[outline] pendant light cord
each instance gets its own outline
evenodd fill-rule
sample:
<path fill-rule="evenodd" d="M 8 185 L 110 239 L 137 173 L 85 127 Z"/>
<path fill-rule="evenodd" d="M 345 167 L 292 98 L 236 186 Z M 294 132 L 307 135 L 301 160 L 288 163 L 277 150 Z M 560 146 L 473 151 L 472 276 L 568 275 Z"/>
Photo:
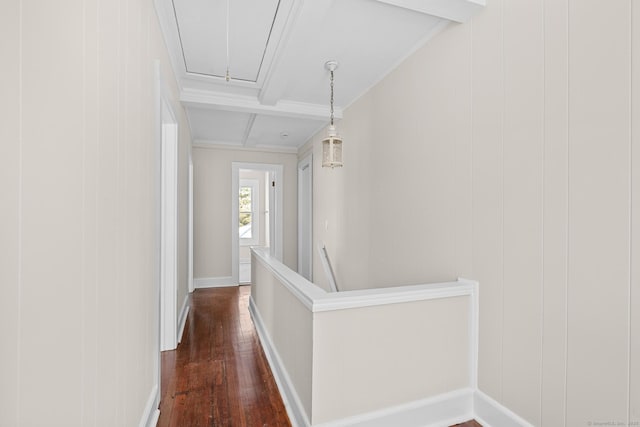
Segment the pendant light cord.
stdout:
<path fill-rule="evenodd" d="M 229 9 L 230 3 L 229 5 L 229 0 L 227 0 L 226 5 L 226 59 L 227 65 L 225 79 L 228 83 L 230 81 L 229 64 Z"/>
<path fill-rule="evenodd" d="M 334 124 L 334 72 L 332 69 L 330 72 L 330 94 L 331 92 L 330 101 L 330 125 L 333 126 Z"/>

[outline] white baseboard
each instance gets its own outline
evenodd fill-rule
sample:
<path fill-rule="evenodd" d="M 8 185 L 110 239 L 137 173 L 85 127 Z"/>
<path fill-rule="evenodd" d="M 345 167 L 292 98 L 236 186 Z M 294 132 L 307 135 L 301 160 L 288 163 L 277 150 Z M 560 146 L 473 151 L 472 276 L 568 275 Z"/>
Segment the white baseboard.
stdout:
<path fill-rule="evenodd" d="M 478 389 L 474 394 L 474 418 L 484 427 L 533 427 L 531 424 Z"/>
<path fill-rule="evenodd" d="M 200 278 L 194 279 L 194 288 L 197 289 L 209 288 L 238 286 L 238 283 L 234 282 L 232 277 L 231 276 L 227 277 Z"/>
<path fill-rule="evenodd" d="M 437 427 L 454 425 L 473 419 L 473 405 L 474 389 L 468 388 L 453 391 L 417 401 L 359 415 L 325 423 L 314 425 L 320 427 L 344 427 L 348 426 L 359 427 L 405 426 Z"/>
<path fill-rule="evenodd" d="M 272 371 L 288 415 L 293 427 L 310 427 L 310 422 L 308 416 L 294 387 L 279 355 L 268 333 L 265 328 L 264 323 L 252 297 L 249 299 L 249 310 L 254 324 L 264 351 Z"/>
<path fill-rule="evenodd" d="M 153 387 L 149 396 L 142 415 L 140 420 L 139 427 L 156 427 L 160 413 L 159 408 L 158 410 L 160 396 L 159 395 L 158 385 L 156 383 Z"/>
<path fill-rule="evenodd" d="M 185 295 L 179 317 L 178 328 L 177 343 L 181 343 L 188 314 L 190 308 L 188 303 L 189 301 L 189 295 Z"/>

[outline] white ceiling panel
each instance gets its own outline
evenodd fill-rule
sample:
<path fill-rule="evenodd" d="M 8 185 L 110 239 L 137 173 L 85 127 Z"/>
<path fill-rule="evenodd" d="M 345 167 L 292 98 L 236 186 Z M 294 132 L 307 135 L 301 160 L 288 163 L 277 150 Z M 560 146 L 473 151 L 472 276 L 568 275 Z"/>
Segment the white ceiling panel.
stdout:
<path fill-rule="evenodd" d="M 173 0 L 174 11 L 177 24 L 183 57 L 187 72 L 218 77 L 225 77 L 227 62 L 227 0 Z M 272 27 L 280 0 L 229 0 L 229 68 L 231 77 L 236 80 L 255 82 L 258 77 L 270 37 Z"/>
<path fill-rule="evenodd" d="M 324 126 L 325 122 L 316 120 L 308 120 L 285 117 L 278 117 L 263 115 L 258 115 L 255 120 L 248 138 L 246 142 L 246 146 L 287 147 L 298 147 L 302 145 L 315 133 Z"/>
<path fill-rule="evenodd" d="M 340 64 L 335 73 L 336 103 L 342 106 L 350 104 L 354 99 L 373 85 L 392 69 L 415 48 L 423 44 L 425 38 L 444 21 L 439 18 L 371 0 L 351 0 L 349 1 L 334 1 L 318 26 L 323 31 L 310 31 L 300 28 L 290 42 L 287 58 L 283 62 L 295 70 L 290 76 L 282 98 L 313 103 L 326 103 L 328 99 L 328 74 L 324 67 L 326 60 L 336 59 Z"/>
<path fill-rule="evenodd" d="M 193 140 L 203 140 L 227 144 L 243 144 L 243 139 L 251 118 L 251 114 L 196 108 L 187 108 L 187 112 L 192 134 Z"/>

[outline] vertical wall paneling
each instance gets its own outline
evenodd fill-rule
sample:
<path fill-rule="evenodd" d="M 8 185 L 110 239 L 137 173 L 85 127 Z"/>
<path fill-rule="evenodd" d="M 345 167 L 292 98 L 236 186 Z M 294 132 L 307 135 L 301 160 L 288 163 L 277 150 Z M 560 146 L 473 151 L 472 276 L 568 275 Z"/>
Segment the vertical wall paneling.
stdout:
<path fill-rule="evenodd" d="M 473 140 L 473 181 L 472 185 L 473 215 L 473 270 L 472 277 L 480 282 L 480 305 L 479 384 L 481 390 L 497 400 L 502 398 L 502 373 L 503 252 L 503 230 L 502 226 L 503 206 L 503 158 L 502 143 L 504 86 L 503 81 L 502 12 L 503 0 L 496 0 L 473 20 L 472 82 Z"/>
<path fill-rule="evenodd" d="M 491 0 L 469 24 L 448 27 L 345 111 L 345 133 L 354 151 L 366 150 L 366 163 L 346 162 L 342 175 L 320 171 L 313 184 L 316 191 L 314 238 L 327 239 L 348 249 L 338 252 L 342 271 L 351 263 L 363 262 L 349 242 L 336 232 L 336 224 L 346 230 L 368 230 L 370 277 L 354 268 L 344 275 L 362 287 L 388 285 L 390 280 L 412 282 L 451 272 L 465 275 L 465 260 L 471 255 L 471 277 L 480 283 L 479 389 L 537 426 L 567 426 L 640 421 L 640 186 L 640 29 L 640 6 L 636 0 Z M 412 205 L 423 222 L 398 224 L 398 214 L 411 192 L 402 187 L 406 181 L 421 183 L 422 199 Z M 470 226 L 464 227 L 465 217 L 444 218 L 453 196 L 472 212 Z M 372 207 L 370 215 L 338 218 L 346 205 L 360 200 Z M 401 149 L 388 154 L 384 142 L 394 135 Z M 411 260 L 417 252 L 428 260 L 418 269 Z M 451 171 L 470 167 L 471 177 L 460 174 L 452 180 Z M 472 253 L 459 252 L 470 233 Z M 409 229 L 419 245 L 402 243 Z M 313 149 L 318 150 L 321 135 L 315 136 Z"/>
<path fill-rule="evenodd" d="M 373 140 L 375 122 L 372 118 L 372 103 L 370 99 L 373 94 L 369 94 L 357 100 L 358 107 L 349 110 L 350 114 L 340 121 L 339 127 L 346 140 L 354 141 L 353 145 L 343 147 L 343 155 L 348 156 L 351 167 L 345 169 L 344 185 L 346 194 L 351 195 L 344 200 L 345 206 L 341 220 L 349 225 L 343 228 L 344 234 L 342 240 L 343 250 L 338 259 L 350 259 L 350 263 L 341 265 L 338 283 L 351 284 L 355 287 L 365 287 L 370 283 L 372 272 L 370 258 L 372 233 L 369 228 L 371 215 L 374 209 L 370 202 L 371 197 L 370 192 L 362 190 L 368 187 L 375 174 L 376 167 L 372 165 L 371 156 L 371 148 L 364 142 Z M 319 278 L 319 283 L 326 283 L 328 279 L 320 261 L 318 257 L 319 253 L 317 248 L 313 247 L 313 260 L 314 278 Z M 318 200 L 314 191 L 314 203 L 323 201 Z M 314 158 L 322 155 L 320 151 L 316 151 Z M 327 241 L 328 247 L 333 248 L 333 242 Z M 350 138 L 350 135 L 358 135 L 358 138 Z M 320 148 L 320 140 L 316 146 Z M 316 168 L 313 175 L 317 175 Z"/>
<path fill-rule="evenodd" d="M 127 94 L 128 84 L 127 74 L 129 70 L 127 46 L 128 27 L 129 26 L 127 0 L 116 0 L 118 7 L 118 32 L 114 40 L 116 44 L 117 57 L 116 82 L 116 137 L 115 141 L 116 151 L 116 174 L 114 178 L 116 195 L 115 209 L 116 219 L 119 225 L 115 236 L 116 258 L 116 279 L 114 284 L 117 304 L 115 308 L 116 317 L 112 320 L 115 324 L 118 343 L 126 340 L 125 329 L 127 325 L 125 317 L 126 309 L 124 305 L 129 302 L 125 300 L 126 290 L 125 282 L 128 273 L 130 249 L 127 244 L 128 226 L 126 219 L 127 204 L 129 193 L 127 184 L 126 169 L 127 126 L 128 116 Z M 125 390 L 126 382 L 126 351 L 123 345 L 118 345 L 114 361 L 118 374 L 116 378 L 116 388 Z M 116 402 L 116 423 L 119 425 L 124 423 L 127 407 L 124 395 L 118 395 Z"/>
<path fill-rule="evenodd" d="M 81 425 L 92 425 L 96 422 L 97 400 L 97 373 L 94 365 L 97 358 L 98 337 L 96 333 L 98 323 L 97 314 L 97 264 L 98 260 L 97 219 L 98 116 L 98 0 L 84 0 L 83 5 L 83 28 L 82 111 L 83 134 L 82 155 L 82 236 L 81 261 L 82 271 L 81 284 L 82 312 L 81 316 L 82 340 L 81 366 L 82 382 Z"/>
<path fill-rule="evenodd" d="M 636 1 L 631 1 L 631 53 L 632 57 L 631 70 L 632 98 L 631 102 L 632 124 L 631 128 L 632 144 L 631 170 L 632 178 L 631 187 L 632 191 L 631 210 L 632 215 L 631 220 L 631 276 L 630 303 L 631 307 L 630 318 L 630 341 L 629 408 L 629 425 L 640 423 L 640 168 L 640 54 L 640 6 Z"/>
<path fill-rule="evenodd" d="M 456 53 L 457 59 L 453 62 L 457 65 L 454 83 L 456 96 L 452 97 L 456 102 L 450 107 L 457 112 L 455 121 L 450 118 L 446 123 L 446 129 L 456 129 L 454 136 L 454 148 L 452 169 L 457 170 L 454 183 L 455 193 L 460 196 L 454 198 L 458 208 L 452 208 L 456 216 L 455 225 L 455 260 L 454 269 L 458 277 L 472 277 L 473 263 L 473 205 L 471 189 L 473 184 L 473 106 L 471 102 L 473 91 L 472 83 L 473 69 L 473 25 L 466 25 L 459 28 L 459 35 L 455 45 L 460 46 Z M 447 47 L 450 52 L 454 50 Z"/>
<path fill-rule="evenodd" d="M 3 3 L 3 11 L 0 15 L 0 56 L 3 60 L 0 69 L 0 162 L 0 194 L 2 198 L 2 209 L 0 209 L 0 283 L 2 283 L 2 298 L 0 298 L 0 336 L 3 340 L 0 355 L 0 377 L 5 386 L 0 388 L 0 425 L 18 425 L 18 409 L 19 371 L 19 332 L 20 242 L 20 124 L 21 120 L 20 95 L 20 49 L 21 25 L 19 0 L 12 0 Z"/>
<path fill-rule="evenodd" d="M 118 370 L 115 363 L 118 349 L 118 334 L 114 324 L 114 315 L 117 309 L 116 281 L 118 265 L 116 258 L 116 238 L 118 223 L 116 214 L 117 192 L 116 188 L 117 168 L 117 131 L 118 127 L 117 84 L 119 63 L 117 45 L 119 29 L 119 2 L 114 1 L 100 0 L 98 23 L 98 92 L 99 96 L 98 113 L 97 180 L 96 184 L 98 257 L 97 272 L 97 298 L 100 303 L 97 308 L 97 329 L 99 337 L 97 356 L 97 382 L 102 385 L 97 391 L 97 399 L 100 403 L 97 409 L 97 418 L 101 426 L 116 425 L 117 400 L 119 396 L 108 392 L 117 388 Z"/>
<path fill-rule="evenodd" d="M 80 88 L 82 68 L 82 1 L 67 0 L 58 2 L 23 2 L 22 69 L 22 118 L 23 152 L 22 183 L 22 264 L 23 268 L 21 314 L 20 417 L 25 426 L 41 424 L 41 414 L 47 414 L 51 419 L 68 420 L 69 425 L 79 425 L 80 415 L 77 409 L 81 402 L 80 355 L 80 283 L 82 188 L 82 97 Z M 66 384 L 66 393 L 60 393 L 59 384 Z M 43 311 L 44 304 L 57 309 Z M 41 363 L 46 352 L 48 363 Z M 50 351 L 61 347 L 68 351 Z"/>
<path fill-rule="evenodd" d="M 541 403 L 541 425 L 556 426 L 564 426 L 565 404 L 566 317 L 568 205 L 568 121 L 568 0 L 544 0 L 544 37 L 545 96 L 544 139 L 544 190 L 543 281 L 543 323 Z"/>
<path fill-rule="evenodd" d="M 0 212 L 0 281 L 3 287 L 0 303 L 0 337 L 3 343 L 0 361 L 0 426 L 32 425 L 96 426 L 137 425 L 156 387 L 158 319 L 155 212 L 157 207 L 155 139 L 153 61 L 159 59 L 167 78 L 171 101 L 176 103 L 178 92 L 152 3 L 146 0 L 65 0 L 58 2 L 12 0 L 7 2 L 0 17 L 0 54 L 4 60 L 0 72 L 0 192 L 4 204 Z M 181 152 L 188 152 L 190 137 L 183 109 L 176 114 L 183 130 L 180 136 Z M 185 189 L 187 178 L 185 166 L 179 179 Z M 178 249 L 186 254 L 186 242 Z"/>
<path fill-rule="evenodd" d="M 511 0 L 504 3 L 503 27 L 504 31 L 504 128 L 503 132 L 504 148 L 504 188 L 504 271 L 502 391 L 502 403 L 533 424 L 540 424 L 540 378 L 542 295 L 542 218 L 544 83 L 543 20 L 542 2 L 525 0 Z"/>
<path fill-rule="evenodd" d="M 569 151 L 569 246 L 567 414 L 567 425 L 584 425 L 588 422 L 623 421 L 627 418 L 628 386 L 628 296 L 629 274 L 629 150 L 630 146 L 629 83 L 629 1 L 607 2 L 606 6 L 596 0 L 570 1 L 569 54 L 569 124 L 570 128 Z"/>

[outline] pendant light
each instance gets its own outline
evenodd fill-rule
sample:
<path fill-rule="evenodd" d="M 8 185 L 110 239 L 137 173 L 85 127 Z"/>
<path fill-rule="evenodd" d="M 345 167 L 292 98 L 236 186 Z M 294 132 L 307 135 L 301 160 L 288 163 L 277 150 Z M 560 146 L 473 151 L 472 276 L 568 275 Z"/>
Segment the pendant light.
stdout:
<path fill-rule="evenodd" d="M 338 61 L 329 61 L 325 63 L 325 68 L 330 71 L 330 88 L 331 92 L 330 101 L 330 124 L 327 137 L 322 142 L 323 156 L 322 167 L 343 167 L 342 154 L 342 138 L 338 135 L 334 125 L 334 72 L 338 66 Z"/>

